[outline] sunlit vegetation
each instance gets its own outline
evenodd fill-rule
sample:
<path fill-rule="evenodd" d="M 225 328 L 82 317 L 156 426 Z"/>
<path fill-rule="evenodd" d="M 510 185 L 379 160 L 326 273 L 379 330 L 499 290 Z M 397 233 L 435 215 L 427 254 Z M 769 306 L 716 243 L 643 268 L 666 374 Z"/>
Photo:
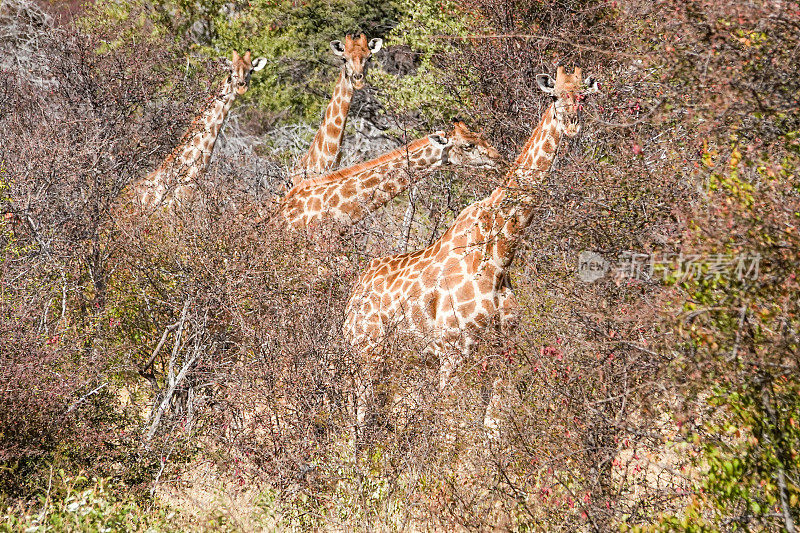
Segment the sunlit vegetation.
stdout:
<path fill-rule="evenodd" d="M 800 519 L 800 176 L 800 5 L 797 1 L 497 0 L 283 1 L 223 2 L 218 0 L 137 2 L 101 0 L 75 8 L 26 0 L 2 0 L 0 18 L 0 531 L 231 530 L 795 531 Z M 355 442 L 355 384 L 365 365 L 342 338 L 343 313 L 355 280 L 372 258 L 423 248 L 442 235 L 461 210 L 502 183 L 503 172 L 440 169 L 346 232 L 326 227 L 295 233 L 275 223 L 275 202 L 285 191 L 290 167 L 308 149 L 342 64 L 328 44 L 350 32 L 385 40 L 352 104 L 342 152 L 345 164 L 361 162 L 462 119 L 513 161 L 552 101 L 538 90 L 535 75 L 578 66 L 600 81 L 600 92 L 584 102 L 582 135 L 562 142 L 554 167 L 535 191 L 535 216 L 511 269 L 520 323 L 511 332 L 488 328 L 477 350 L 456 369 L 456 386 L 438 392 L 437 367 L 413 339 L 388 338 L 375 401 L 377 411 Z M 224 58 L 247 49 L 269 61 L 234 107 L 194 198 L 173 210 L 141 211 L 126 193 L 165 158 L 224 79 Z M 592 251 L 609 269 L 599 280 L 586 280 L 579 259 Z"/>

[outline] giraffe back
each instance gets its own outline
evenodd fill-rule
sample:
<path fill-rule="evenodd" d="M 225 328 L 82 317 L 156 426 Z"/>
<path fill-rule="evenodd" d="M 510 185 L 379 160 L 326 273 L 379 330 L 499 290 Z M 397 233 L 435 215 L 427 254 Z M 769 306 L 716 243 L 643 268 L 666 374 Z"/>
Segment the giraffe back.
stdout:
<path fill-rule="evenodd" d="M 374 348 L 383 341 L 387 333 L 399 327 L 453 346 L 465 349 L 473 342 L 469 333 L 485 326 L 500 307 L 499 292 L 502 286 L 504 270 L 492 249 L 494 244 L 487 232 L 486 206 L 490 201 L 485 199 L 464 209 L 448 231 L 438 240 L 423 250 L 374 259 L 359 278 L 347 307 L 344 329 L 345 337 L 355 346 Z"/>
<path fill-rule="evenodd" d="M 355 165 L 322 177 L 305 180 L 291 189 L 282 202 L 282 212 L 289 224 L 297 228 L 307 227 L 322 220 L 333 220 L 345 226 L 354 224 L 389 201 L 416 181 L 426 177 L 431 169 L 444 165 L 479 168 L 497 168 L 504 160 L 501 154 L 489 144 L 482 134 L 471 131 L 459 120 L 450 133 L 438 132 L 412 142 L 368 162 Z"/>
<path fill-rule="evenodd" d="M 394 150 L 368 162 L 355 165 L 320 178 L 305 180 L 290 190 L 281 202 L 281 212 L 291 226 L 300 228 L 329 219 L 344 226 L 350 225 L 360 220 L 369 212 L 383 205 L 409 185 L 412 179 L 419 178 L 413 173 L 436 165 L 436 161 L 441 161 L 441 155 L 446 143 L 436 144 L 428 136 Z"/>

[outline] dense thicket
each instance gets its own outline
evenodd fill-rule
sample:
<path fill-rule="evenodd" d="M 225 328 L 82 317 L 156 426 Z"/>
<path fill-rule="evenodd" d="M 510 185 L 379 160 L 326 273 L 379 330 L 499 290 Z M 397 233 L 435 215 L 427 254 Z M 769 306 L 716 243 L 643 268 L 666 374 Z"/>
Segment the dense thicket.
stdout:
<path fill-rule="evenodd" d="M 671 1 L 468 1 L 457 4 L 415 1 L 368 4 L 347 2 L 157 3 L 148 8 L 99 2 L 74 26 L 53 29 L 41 9 L 21 1 L 0 6 L 0 49 L 13 50 L 26 69 L 4 69 L 0 84 L 0 279 L 0 484 L 7 527 L 85 528 L 105 520 L 125 528 L 199 527 L 260 528 L 594 530 L 793 530 L 800 496 L 800 383 L 798 379 L 798 160 L 800 156 L 797 65 L 800 7 L 797 2 Z M 364 370 L 341 340 L 342 313 L 354 279 L 372 257 L 423 247 L 442 234 L 461 208 L 501 183 L 501 174 L 440 172 L 347 234 L 290 235 L 269 222 L 284 163 L 295 157 L 315 126 L 337 73 L 326 44 L 351 30 L 385 37 L 392 59 L 368 74 L 374 86 L 356 107 L 348 139 L 361 155 L 445 124 L 456 113 L 485 132 L 509 158 L 515 157 L 550 102 L 536 87 L 535 74 L 578 65 L 601 81 L 601 93 L 585 102 L 583 134 L 562 145 L 554 169 L 536 192 L 537 211 L 512 277 L 520 304 L 520 325 L 506 337 L 489 330 L 477 353 L 462 365 L 453 394 L 437 393 L 436 363 L 423 360 L 415 346 L 393 344 L 378 391 L 385 403 L 356 452 L 351 443 L 353 376 Z M 202 97 L 213 91 L 222 67 L 213 59 L 235 48 L 267 56 L 270 62 L 233 115 L 195 201 L 173 213 L 143 214 L 125 202 L 123 190 L 169 153 Z M 611 269 L 592 283 L 580 275 L 582 252 L 595 252 Z M 148 500 L 181 511 L 172 525 L 140 504 Z M 489 427 L 482 420 L 492 382 L 495 396 Z M 219 507 L 207 504 L 214 491 L 228 498 Z"/>

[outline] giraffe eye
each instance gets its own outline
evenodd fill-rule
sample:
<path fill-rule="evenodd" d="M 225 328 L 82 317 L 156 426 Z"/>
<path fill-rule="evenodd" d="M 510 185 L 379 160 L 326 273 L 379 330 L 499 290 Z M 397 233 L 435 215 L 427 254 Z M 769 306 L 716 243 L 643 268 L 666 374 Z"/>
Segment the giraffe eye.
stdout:
<path fill-rule="evenodd" d="M 467 143 L 465 146 L 465 147 L 467 150 L 471 150 L 475 148 L 475 145 L 471 143 Z"/>

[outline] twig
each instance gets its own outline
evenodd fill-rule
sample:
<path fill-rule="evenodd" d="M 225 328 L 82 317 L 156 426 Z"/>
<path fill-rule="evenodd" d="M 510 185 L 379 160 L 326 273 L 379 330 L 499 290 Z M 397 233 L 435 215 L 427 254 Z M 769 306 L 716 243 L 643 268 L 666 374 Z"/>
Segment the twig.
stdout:
<path fill-rule="evenodd" d="M 140 370 L 140 374 L 143 374 L 153 363 L 159 352 L 163 346 L 166 340 L 168 333 L 178 327 L 179 323 L 177 323 L 166 326 L 166 327 L 159 342 L 147 362 L 142 366 Z M 182 314 L 182 316 L 185 312 L 186 306 Z"/>
<path fill-rule="evenodd" d="M 596 47 L 577 44 L 573 42 L 549 36 L 533 34 L 526 34 L 509 33 L 505 34 L 489 34 L 464 36 L 448 35 L 435 35 L 428 37 L 432 39 L 449 40 L 470 41 L 474 40 L 511 39 L 536 40 L 554 42 L 571 46 L 578 49 L 600 53 L 619 57 L 638 58 L 637 54 L 631 54 L 623 52 L 606 50 Z"/>
<path fill-rule="evenodd" d="M 79 399 L 70 406 L 65 413 L 66 414 L 72 412 L 76 407 L 82 403 L 91 396 L 95 394 L 108 385 L 108 382 L 105 382 L 88 393 Z"/>
<path fill-rule="evenodd" d="M 601 119 L 595 114 L 591 112 L 587 113 L 592 120 L 593 121 L 604 126 L 614 128 L 627 128 L 635 126 L 644 122 L 664 103 L 664 99 L 660 99 L 650 107 L 648 111 L 637 119 L 631 122 L 624 123 L 608 122 Z"/>
<path fill-rule="evenodd" d="M 48 481 L 48 485 L 46 493 L 46 498 L 44 508 L 42 512 L 40 522 L 44 523 L 47 516 L 50 501 L 50 497 L 52 485 L 53 470 L 54 468 L 52 463 L 50 467 L 50 472 Z"/>
<path fill-rule="evenodd" d="M 182 333 L 189 304 L 189 300 L 187 298 L 178 326 L 175 342 L 169 364 L 168 379 L 168 388 L 155 415 L 146 436 L 146 442 L 151 441 L 156 431 L 164 412 L 169 404 L 174 393 L 178 386 L 186 376 L 200 354 L 200 342 L 196 342 L 194 352 L 189 360 L 185 362 L 177 376 L 174 373 L 174 365 L 179 351 Z"/>
<path fill-rule="evenodd" d="M 156 489 L 160 481 L 160 479 L 171 454 L 174 448 L 174 444 L 173 447 L 167 452 L 166 456 L 161 455 L 160 460 L 160 468 L 157 474 L 154 479 L 153 484 L 150 490 L 151 497 L 153 496 Z"/>
<path fill-rule="evenodd" d="M 631 342 L 625 341 L 621 341 L 618 343 L 627 346 L 651 355 L 660 357 L 664 355 L 660 353 L 653 351 Z"/>
<path fill-rule="evenodd" d="M 409 203 L 404 214 L 403 225 L 403 254 L 407 251 L 410 235 L 411 228 L 416 208 L 416 203 L 418 192 L 418 187 L 415 183 L 409 192 L 408 199 Z"/>
<path fill-rule="evenodd" d="M 178 328 L 174 345 L 168 368 L 168 379 L 170 384 L 173 384 L 174 378 L 174 362 L 180 346 L 180 341 L 181 339 L 189 304 L 189 299 L 187 299 L 184 304 L 178 324 Z"/>
<path fill-rule="evenodd" d="M 175 379 L 173 380 L 165 394 L 159 407 L 146 437 L 148 442 L 152 439 L 159 424 L 164 412 L 169 404 L 174 393 L 177 387 L 183 380 L 199 355 L 200 353 L 200 345 L 198 343 L 192 356 L 183 366 Z"/>
<path fill-rule="evenodd" d="M 61 312 L 61 316 L 59 319 L 59 323 L 64 322 L 64 328 L 65 330 L 67 325 L 66 318 L 66 310 L 67 288 L 67 284 L 65 275 L 63 270 L 61 274 L 62 282 L 62 291 Z"/>
<path fill-rule="evenodd" d="M 728 362 L 736 360 L 737 358 L 743 324 L 745 320 L 748 304 L 746 301 L 742 306 L 741 310 L 733 348 L 730 356 L 727 360 Z"/>

